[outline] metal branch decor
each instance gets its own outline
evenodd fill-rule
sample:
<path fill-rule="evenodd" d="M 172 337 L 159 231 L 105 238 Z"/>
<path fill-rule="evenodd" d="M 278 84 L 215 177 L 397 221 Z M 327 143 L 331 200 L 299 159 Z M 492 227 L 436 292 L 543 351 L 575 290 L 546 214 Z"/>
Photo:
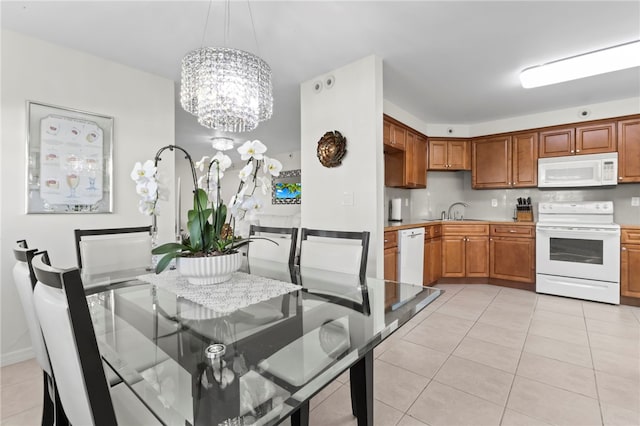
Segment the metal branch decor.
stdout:
<path fill-rule="evenodd" d="M 332 132 L 330 131 L 325 133 L 323 137 L 319 140 L 317 148 L 317 157 L 322 165 L 329 168 L 340 166 L 343 158 L 346 154 L 346 138 L 342 136 L 339 131 L 336 130 Z"/>

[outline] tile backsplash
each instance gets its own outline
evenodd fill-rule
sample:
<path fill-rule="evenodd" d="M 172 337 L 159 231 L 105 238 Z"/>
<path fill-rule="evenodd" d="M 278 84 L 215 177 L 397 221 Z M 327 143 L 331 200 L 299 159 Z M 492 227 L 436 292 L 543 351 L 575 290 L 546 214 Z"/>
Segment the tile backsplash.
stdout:
<path fill-rule="evenodd" d="M 537 220 L 537 206 L 539 202 L 564 201 L 614 201 L 614 219 L 616 223 L 630 225 L 640 225 L 640 207 L 631 206 L 631 197 L 640 197 L 640 183 L 618 185 L 614 187 L 582 189 L 540 189 L 536 188 L 477 190 L 471 189 L 471 171 L 444 172 L 427 172 L 427 189 L 411 189 L 385 188 L 385 220 L 388 216 L 389 200 L 393 198 L 403 198 L 402 217 L 417 219 L 437 219 L 453 202 L 462 201 L 468 203 L 469 207 L 455 206 L 455 210 L 466 218 L 496 220 L 513 220 L 517 197 L 531 197 L 534 211 L 534 220 Z M 492 207 L 492 199 L 497 201 L 496 207 Z"/>

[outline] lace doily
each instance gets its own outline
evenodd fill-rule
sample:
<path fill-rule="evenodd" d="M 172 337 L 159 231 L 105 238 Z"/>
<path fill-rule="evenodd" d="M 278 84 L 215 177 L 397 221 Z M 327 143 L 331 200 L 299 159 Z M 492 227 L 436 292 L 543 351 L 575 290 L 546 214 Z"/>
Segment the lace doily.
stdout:
<path fill-rule="evenodd" d="M 235 272 L 230 280 L 224 283 L 208 285 L 191 285 L 175 269 L 158 274 L 147 274 L 137 277 L 142 281 L 148 282 L 198 304 L 205 308 L 207 312 L 198 312 L 196 308 L 191 314 L 195 317 L 204 317 L 208 318 L 227 315 L 237 310 L 302 288 L 301 286 L 285 282 L 240 272 Z"/>

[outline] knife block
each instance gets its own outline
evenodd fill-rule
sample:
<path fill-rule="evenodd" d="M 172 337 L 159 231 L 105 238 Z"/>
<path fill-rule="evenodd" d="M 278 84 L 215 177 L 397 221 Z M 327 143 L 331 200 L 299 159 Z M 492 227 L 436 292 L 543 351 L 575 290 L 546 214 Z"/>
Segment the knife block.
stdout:
<path fill-rule="evenodd" d="M 519 210 L 515 213 L 517 214 L 516 218 L 517 222 L 533 222 L 533 212 L 530 210 Z"/>

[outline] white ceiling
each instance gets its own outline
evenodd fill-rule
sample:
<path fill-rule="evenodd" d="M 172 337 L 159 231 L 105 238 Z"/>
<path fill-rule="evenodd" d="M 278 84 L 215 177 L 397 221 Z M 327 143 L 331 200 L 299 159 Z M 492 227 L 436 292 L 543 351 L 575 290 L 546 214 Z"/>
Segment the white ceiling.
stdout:
<path fill-rule="evenodd" d="M 251 134 L 241 134 L 238 138 L 259 138 L 267 142 L 274 152 L 299 150 L 300 127 L 299 84 L 371 54 L 379 55 L 384 61 L 384 98 L 428 123 L 469 124 L 606 101 L 640 96 L 640 69 L 627 70 L 537 89 L 524 89 L 519 86 L 518 72 L 527 67 L 640 38 L 640 1 L 497 1 L 348 2 L 342 1 L 251 1 L 251 7 L 259 45 L 254 40 L 246 1 L 232 1 L 228 46 L 256 52 L 272 66 L 274 87 L 274 116 Z M 180 62 L 185 53 L 201 46 L 209 1 L 97 1 L 40 2 L 3 0 L 1 6 L 2 27 L 83 51 L 175 80 L 179 91 Z M 213 131 L 203 128 L 176 104 L 176 143 L 187 145 L 206 144 Z M 224 2 L 214 1 L 204 45 L 224 45 Z"/>

